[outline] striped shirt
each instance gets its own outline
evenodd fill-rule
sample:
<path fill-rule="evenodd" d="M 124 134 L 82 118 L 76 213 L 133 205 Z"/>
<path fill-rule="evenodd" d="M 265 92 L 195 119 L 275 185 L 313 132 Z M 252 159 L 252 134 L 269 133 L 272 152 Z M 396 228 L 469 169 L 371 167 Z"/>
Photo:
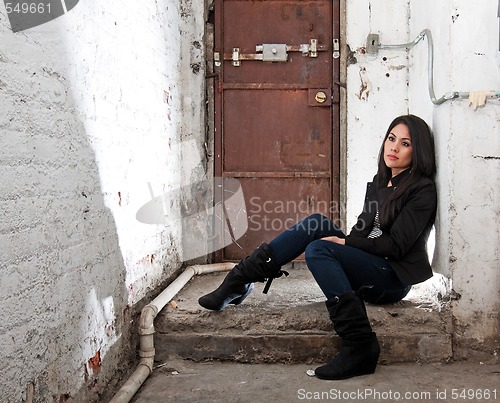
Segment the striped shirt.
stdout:
<path fill-rule="evenodd" d="M 373 227 L 371 231 L 368 235 L 367 238 L 377 238 L 381 236 L 382 234 L 382 230 L 380 229 L 379 212 L 378 210 L 377 210 L 374 221 Z"/>

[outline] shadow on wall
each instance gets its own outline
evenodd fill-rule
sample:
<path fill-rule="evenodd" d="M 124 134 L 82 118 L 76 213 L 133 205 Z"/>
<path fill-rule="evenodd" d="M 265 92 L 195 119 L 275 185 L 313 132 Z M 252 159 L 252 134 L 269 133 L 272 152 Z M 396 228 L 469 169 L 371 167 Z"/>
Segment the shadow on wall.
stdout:
<path fill-rule="evenodd" d="M 0 380 L 0 401 L 64 401 L 71 398 L 77 401 L 95 401 L 107 382 L 115 376 L 115 368 L 127 368 L 122 356 L 127 352 L 129 317 L 125 284 L 125 271 L 113 216 L 104 203 L 96 161 L 83 124 L 78 117 L 65 76 L 66 62 L 61 56 L 64 50 L 54 31 L 43 28 L 17 35 L 8 28 L 2 14 L 0 24 L 0 131 L 2 175 L 0 197 L 2 219 L 0 225 L 0 335 L 2 376 Z M 62 50 L 57 58 L 55 50 Z"/>

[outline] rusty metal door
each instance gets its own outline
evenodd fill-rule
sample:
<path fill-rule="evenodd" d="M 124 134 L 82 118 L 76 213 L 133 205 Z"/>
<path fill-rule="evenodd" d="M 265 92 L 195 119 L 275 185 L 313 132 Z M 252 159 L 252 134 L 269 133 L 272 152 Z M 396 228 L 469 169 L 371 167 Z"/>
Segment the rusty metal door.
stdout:
<path fill-rule="evenodd" d="M 334 219 L 338 219 L 339 185 L 339 101 L 338 88 L 333 84 L 339 80 L 339 0 L 217 0 L 215 4 L 215 72 L 217 76 L 215 96 L 215 164 L 215 176 L 234 178 L 240 181 L 245 199 L 248 228 L 244 236 L 229 245 L 216 257 L 220 260 L 238 260 L 246 256 L 262 242 L 268 241 L 310 213 L 320 212 Z"/>

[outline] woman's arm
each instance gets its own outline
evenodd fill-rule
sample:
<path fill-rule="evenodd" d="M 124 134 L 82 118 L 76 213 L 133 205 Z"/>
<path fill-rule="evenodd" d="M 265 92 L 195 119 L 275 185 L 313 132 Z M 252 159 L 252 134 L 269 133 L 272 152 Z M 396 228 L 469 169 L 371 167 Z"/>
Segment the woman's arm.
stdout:
<path fill-rule="evenodd" d="M 348 235 L 345 239 L 345 244 L 391 260 L 400 260 L 410 249 L 433 218 L 435 214 L 437 203 L 437 198 L 435 184 L 430 180 L 417 182 L 414 190 L 410 192 L 408 199 L 397 216 L 393 224 L 388 232 L 384 232 L 379 238 L 368 238 Z"/>

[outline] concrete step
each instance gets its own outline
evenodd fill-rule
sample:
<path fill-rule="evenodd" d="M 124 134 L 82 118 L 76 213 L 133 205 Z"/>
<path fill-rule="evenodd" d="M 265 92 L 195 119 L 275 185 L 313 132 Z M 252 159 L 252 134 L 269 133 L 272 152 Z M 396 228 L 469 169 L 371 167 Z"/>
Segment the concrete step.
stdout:
<path fill-rule="evenodd" d="M 341 339 L 334 333 L 324 302 L 325 298 L 309 272 L 303 265 L 294 264 L 287 269 L 290 273 L 289 277 L 276 279 L 267 295 L 262 293 L 263 283 L 257 283 L 254 292 L 239 306 L 231 305 L 222 312 L 214 312 L 203 309 L 197 302 L 199 297 L 216 288 L 222 281 L 226 274 L 211 274 L 194 277 L 175 297 L 173 303 L 160 312 L 155 322 L 155 336 L 156 360 L 164 362 L 173 357 L 179 357 L 196 361 L 211 360 L 226 360 L 251 363 L 321 363 L 330 360 L 338 350 Z M 452 358 L 452 342 L 447 314 L 428 308 L 423 308 L 404 300 L 395 304 L 379 306 L 367 304 L 367 311 L 373 328 L 377 333 L 382 348 L 380 364 L 414 362 L 443 362 Z"/>

